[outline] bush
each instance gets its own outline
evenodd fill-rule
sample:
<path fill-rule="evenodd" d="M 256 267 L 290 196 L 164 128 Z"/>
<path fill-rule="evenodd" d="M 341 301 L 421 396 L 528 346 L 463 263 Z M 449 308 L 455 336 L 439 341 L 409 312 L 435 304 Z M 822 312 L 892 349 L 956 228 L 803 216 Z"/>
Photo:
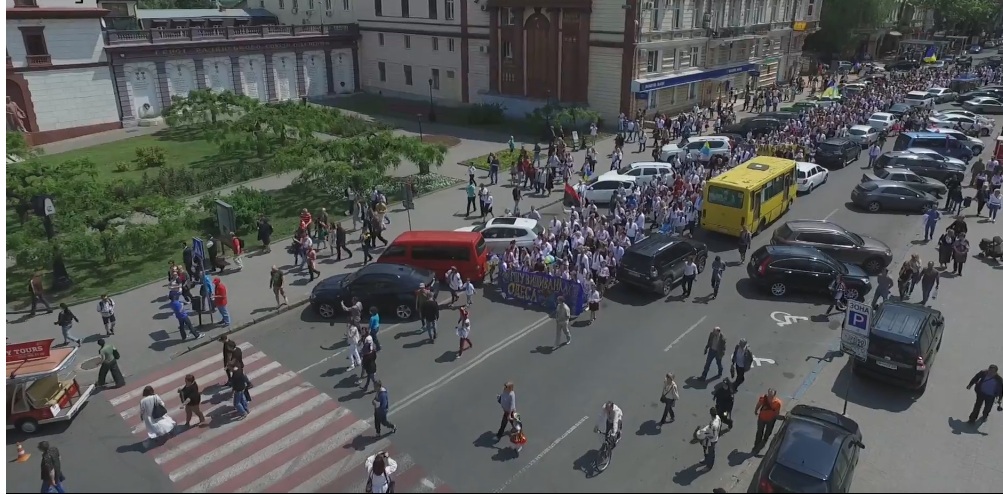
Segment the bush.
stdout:
<path fill-rule="evenodd" d="M 132 164 L 125 161 L 115 163 L 114 167 L 114 171 L 118 173 L 128 172 L 132 170 Z"/>
<path fill-rule="evenodd" d="M 160 146 L 150 146 L 148 147 L 140 147 L 135 150 L 136 156 L 135 161 L 140 169 L 159 168 L 167 165 L 166 150 Z"/>
<path fill-rule="evenodd" d="M 392 129 L 392 127 L 381 122 L 368 120 L 357 116 L 341 113 L 335 119 L 327 133 L 331 135 L 342 137 L 352 137 Z"/>
<path fill-rule="evenodd" d="M 511 152 L 507 149 L 494 152 L 500 163 L 500 171 L 505 171 L 510 169 L 515 166 L 518 161 L 518 158 L 520 151 L 519 147 L 513 152 Z M 476 168 L 483 170 L 489 170 L 488 155 L 483 155 L 464 162 L 465 166 L 473 165 Z"/>
<path fill-rule="evenodd" d="M 529 135 L 539 136 L 542 141 L 549 141 L 551 136 L 549 126 L 553 126 L 559 136 L 562 132 L 566 140 L 570 139 L 573 131 L 578 131 L 581 140 L 588 134 L 591 123 L 598 122 L 599 116 L 598 112 L 581 106 L 572 106 L 566 107 L 556 104 L 550 104 L 535 109 L 526 115 Z"/>
<path fill-rule="evenodd" d="M 488 125 L 505 123 L 504 106 L 496 103 L 488 104 L 479 103 L 471 106 L 467 109 L 467 123 L 474 125 Z"/>
<path fill-rule="evenodd" d="M 199 202 L 201 209 L 215 219 L 216 211 L 216 200 L 220 199 L 233 207 L 238 228 L 254 225 L 261 216 L 273 212 L 275 207 L 275 202 L 272 196 L 259 190 L 241 186 L 225 195 L 211 194 L 202 198 Z"/>

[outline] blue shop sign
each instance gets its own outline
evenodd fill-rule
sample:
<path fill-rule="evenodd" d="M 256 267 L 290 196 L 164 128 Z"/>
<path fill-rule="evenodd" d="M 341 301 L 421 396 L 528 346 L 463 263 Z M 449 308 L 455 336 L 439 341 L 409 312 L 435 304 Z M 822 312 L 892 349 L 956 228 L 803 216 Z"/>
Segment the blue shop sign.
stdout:
<path fill-rule="evenodd" d="M 684 85 L 711 79 L 715 79 L 735 74 L 756 70 L 757 64 L 746 64 L 740 66 L 717 69 L 691 74 L 644 82 L 639 84 L 636 92 L 646 92 L 671 87 Z"/>
<path fill-rule="evenodd" d="M 635 92 L 635 99 L 640 100 L 645 100 L 649 99 L 649 93 L 647 92 Z"/>

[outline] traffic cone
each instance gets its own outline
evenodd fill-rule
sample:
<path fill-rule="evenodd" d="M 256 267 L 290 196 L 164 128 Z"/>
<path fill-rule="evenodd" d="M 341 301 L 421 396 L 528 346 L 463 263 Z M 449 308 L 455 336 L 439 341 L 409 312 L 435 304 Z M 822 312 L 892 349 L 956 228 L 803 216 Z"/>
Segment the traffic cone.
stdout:
<path fill-rule="evenodd" d="M 25 462 L 29 460 L 31 456 L 30 454 L 26 453 L 21 443 L 17 443 L 16 448 L 17 446 L 17 455 L 16 462 L 21 463 Z"/>

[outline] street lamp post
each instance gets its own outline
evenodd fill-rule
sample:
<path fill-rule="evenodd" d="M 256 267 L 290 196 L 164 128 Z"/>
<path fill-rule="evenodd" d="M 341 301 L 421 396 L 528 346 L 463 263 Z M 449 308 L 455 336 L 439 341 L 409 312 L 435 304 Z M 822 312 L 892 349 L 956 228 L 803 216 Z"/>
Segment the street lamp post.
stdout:
<path fill-rule="evenodd" d="M 419 140 L 423 142 L 422 118 L 422 114 L 418 113 L 417 115 L 417 119 L 419 134 Z"/>
<path fill-rule="evenodd" d="M 429 102 L 430 106 L 428 118 L 428 122 L 436 122 L 436 117 L 434 108 L 433 95 L 433 79 L 428 79 L 429 93 Z"/>

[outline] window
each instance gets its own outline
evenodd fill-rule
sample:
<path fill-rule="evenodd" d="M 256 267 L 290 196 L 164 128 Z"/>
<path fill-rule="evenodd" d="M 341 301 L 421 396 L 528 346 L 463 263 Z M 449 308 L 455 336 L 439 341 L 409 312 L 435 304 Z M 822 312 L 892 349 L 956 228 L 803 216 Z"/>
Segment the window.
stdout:
<path fill-rule="evenodd" d="M 428 0 L 429 19 L 437 19 L 438 15 L 437 8 L 438 0 Z"/>
<path fill-rule="evenodd" d="M 385 62 L 380 61 L 378 64 L 379 81 L 382 82 L 387 82 L 386 66 Z"/>
<path fill-rule="evenodd" d="M 312 10 L 311 11 L 315 8 L 315 0 L 308 0 L 308 10 Z"/>
<path fill-rule="evenodd" d="M 380 46 L 384 46 L 385 45 L 385 41 L 384 34 L 382 33 L 378 33 L 378 43 Z"/>
<path fill-rule="evenodd" d="M 409 65 L 403 65 L 403 69 L 405 80 L 405 84 L 409 86 L 413 85 L 412 71 L 412 67 Z"/>
<path fill-rule="evenodd" d="M 699 67 L 699 52 L 700 50 L 698 46 L 690 47 L 690 67 Z"/>
<path fill-rule="evenodd" d="M 513 26 L 517 24 L 517 21 L 514 9 L 508 8 L 503 8 L 501 12 L 501 25 Z"/>
<path fill-rule="evenodd" d="M 37 0 L 14 0 L 14 7 L 37 7 Z"/>
<path fill-rule="evenodd" d="M 433 90 L 440 90 L 440 70 L 434 67 L 431 71 L 431 85 Z"/>
<path fill-rule="evenodd" d="M 715 186 L 708 186 L 707 199 L 709 203 L 735 208 L 742 208 L 744 203 L 744 192 Z"/>
<path fill-rule="evenodd" d="M 455 20 L 455 0 L 445 0 L 444 16 L 446 20 Z"/>
<path fill-rule="evenodd" d="M 401 0 L 401 16 L 405 18 L 411 17 L 410 16 L 409 6 L 410 0 Z"/>
<path fill-rule="evenodd" d="M 292 9 L 294 10 L 298 10 L 299 4 L 299 0 L 292 0 Z"/>
<path fill-rule="evenodd" d="M 348 11 L 352 10 L 351 9 L 350 0 L 343 0 L 343 10 Z"/>
<path fill-rule="evenodd" d="M 511 42 L 502 42 L 503 57 L 507 59 L 514 59 L 514 52 L 513 47 Z"/>
<path fill-rule="evenodd" d="M 448 51 L 453 52 L 455 51 L 455 39 L 451 38 L 450 37 L 447 41 L 447 43 Z"/>
<path fill-rule="evenodd" d="M 765 0 L 757 0 L 755 6 L 754 19 L 754 23 L 760 24 L 765 21 Z"/>
<path fill-rule="evenodd" d="M 26 54 L 26 61 L 28 66 L 38 66 L 51 65 L 51 57 L 48 52 L 42 26 L 34 26 L 26 27 L 20 27 Z"/>
<path fill-rule="evenodd" d="M 127 3 L 118 2 L 102 2 L 99 7 L 106 9 L 110 11 L 110 17 L 129 17 L 129 11 Z M 15 6 L 21 6 L 17 4 L 21 2 L 15 2 Z M 30 2 L 34 4 L 34 1 Z"/>
<path fill-rule="evenodd" d="M 815 0 L 808 0 L 807 15 L 805 16 L 810 18 L 813 14 L 815 5 Z"/>
<path fill-rule="evenodd" d="M 401 245 L 392 245 L 388 247 L 381 253 L 381 257 L 404 257 L 406 254 L 406 247 Z"/>
<path fill-rule="evenodd" d="M 278 4 L 278 8 L 281 10 L 284 10 L 285 8 L 285 1 L 283 0 L 279 0 Z"/>
<path fill-rule="evenodd" d="M 454 79 L 455 77 L 455 72 L 452 70 L 447 70 L 446 73 L 446 78 L 449 79 Z"/>
<path fill-rule="evenodd" d="M 655 73 L 659 71 L 660 59 L 660 52 L 656 50 L 647 50 L 646 68 L 646 72 L 651 73 Z"/>
<path fill-rule="evenodd" d="M 682 29 L 682 0 L 672 0 L 673 3 L 671 8 L 672 22 L 672 29 Z M 696 14 L 694 12 L 694 17 Z"/>
<path fill-rule="evenodd" d="M 652 10 L 650 16 L 650 31 L 661 31 L 661 26 L 664 15 L 664 11 L 660 8 L 661 4 L 661 1 L 656 1 Z"/>
<path fill-rule="evenodd" d="M 411 39 L 410 35 L 404 35 L 404 45 L 405 49 L 410 49 L 411 47 Z"/>
<path fill-rule="evenodd" d="M 690 100 L 693 100 L 697 98 L 697 83 L 690 83 L 688 87 L 688 94 L 687 98 Z"/>
<path fill-rule="evenodd" d="M 692 18 L 692 28 L 700 28 L 705 27 L 703 21 L 704 17 L 703 6 L 703 0 L 695 0 Z"/>
<path fill-rule="evenodd" d="M 411 252 L 411 258 L 415 260 L 442 260 L 469 261 L 471 253 L 469 247 L 457 246 L 421 246 L 417 245 L 412 247 Z"/>
<path fill-rule="evenodd" d="M 431 38 L 432 44 L 432 50 L 434 51 L 438 51 L 439 49 L 439 38 L 437 37 L 433 37 Z"/>
<path fill-rule="evenodd" d="M 374 0 L 375 4 L 374 3 L 375 15 L 378 16 L 383 16 L 382 1 L 383 0 Z"/>

